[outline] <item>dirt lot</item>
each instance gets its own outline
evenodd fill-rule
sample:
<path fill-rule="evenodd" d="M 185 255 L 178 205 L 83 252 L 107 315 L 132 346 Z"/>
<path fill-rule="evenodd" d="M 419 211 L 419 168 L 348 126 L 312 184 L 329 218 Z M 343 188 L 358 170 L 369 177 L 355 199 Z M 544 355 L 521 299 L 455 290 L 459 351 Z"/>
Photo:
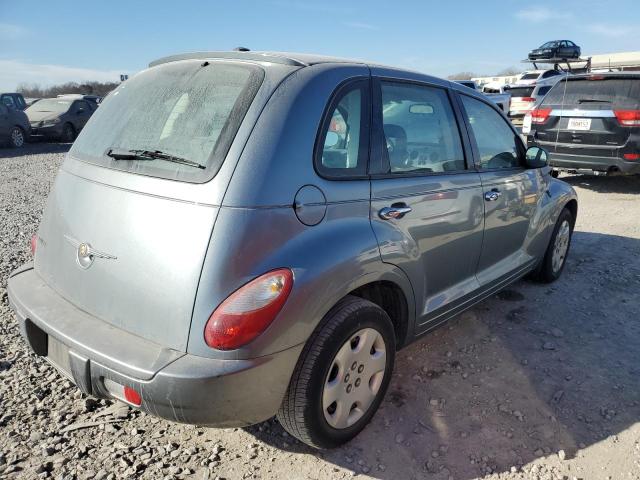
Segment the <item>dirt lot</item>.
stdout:
<path fill-rule="evenodd" d="M 219 430 L 173 424 L 133 411 L 124 405 L 85 398 L 43 361 L 29 352 L 20 338 L 5 292 L 7 273 L 29 259 L 28 241 L 37 226 L 54 175 L 63 158 L 66 146 L 39 144 L 17 151 L 0 149 L 0 478 L 258 478 L 301 479 L 305 478 L 448 479 L 640 479 L 640 220 L 640 178 L 564 176 L 579 191 L 580 211 L 568 264 L 561 281 L 549 286 L 521 281 L 400 352 L 388 396 L 370 426 L 353 442 L 335 451 L 316 452 L 291 439 L 274 420 L 250 428 Z"/>

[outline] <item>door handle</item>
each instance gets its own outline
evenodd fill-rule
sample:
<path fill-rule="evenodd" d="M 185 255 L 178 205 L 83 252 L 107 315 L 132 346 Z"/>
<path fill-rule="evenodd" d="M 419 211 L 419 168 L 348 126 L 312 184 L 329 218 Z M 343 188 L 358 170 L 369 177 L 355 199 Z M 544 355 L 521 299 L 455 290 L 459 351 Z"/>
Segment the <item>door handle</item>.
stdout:
<path fill-rule="evenodd" d="M 406 214 L 412 211 L 412 208 L 404 204 L 394 204 L 393 206 L 387 207 L 382 208 L 379 212 L 379 217 L 385 220 L 396 219 L 400 219 Z"/>
<path fill-rule="evenodd" d="M 488 201 L 496 201 L 503 194 L 496 188 L 495 188 L 490 191 L 486 192 L 484 195 L 485 200 Z"/>

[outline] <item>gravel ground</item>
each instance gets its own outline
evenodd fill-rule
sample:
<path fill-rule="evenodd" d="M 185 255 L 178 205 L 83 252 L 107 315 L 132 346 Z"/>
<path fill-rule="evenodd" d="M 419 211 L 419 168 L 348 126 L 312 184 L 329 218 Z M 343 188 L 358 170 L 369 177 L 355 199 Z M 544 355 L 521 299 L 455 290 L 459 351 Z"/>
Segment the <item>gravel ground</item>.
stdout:
<path fill-rule="evenodd" d="M 399 353 L 390 390 L 378 414 L 361 435 L 344 448 L 318 453 L 290 438 L 274 420 L 250 428 L 218 430 L 173 424 L 132 410 L 122 404 L 85 398 L 41 359 L 30 353 L 19 337 L 17 325 L 9 308 L 5 289 L 8 273 L 29 259 L 28 242 L 42 214 L 44 202 L 67 146 L 37 143 L 19 151 L 0 149 L 0 478 L 114 479 L 119 478 L 296 478 L 457 479 L 640 479 L 640 298 L 640 178 L 564 176 L 579 191 L 580 209 L 572 250 L 562 279 L 552 285 L 539 285 L 521 281 Z"/>

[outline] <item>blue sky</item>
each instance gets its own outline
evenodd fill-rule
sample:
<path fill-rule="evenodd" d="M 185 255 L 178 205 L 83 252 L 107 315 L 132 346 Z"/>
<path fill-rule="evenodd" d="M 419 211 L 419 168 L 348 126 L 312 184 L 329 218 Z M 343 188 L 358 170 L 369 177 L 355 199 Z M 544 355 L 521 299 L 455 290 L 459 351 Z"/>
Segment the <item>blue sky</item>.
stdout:
<path fill-rule="evenodd" d="M 529 50 L 550 39 L 569 38 L 582 46 L 584 54 L 640 50 L 640 28 L 636 27 L 640 14 L 640 3 L 636 0 L 575 0 L 526 2 L 513 0 L 435 1 L 358 1 L 246 0 L 224 1 L 164 0 L 146 1 L 0 0 L 0 90 L 14 89 L 19 81 L 43 85 L 72 80 L 116 80 L 119 73 L 136 73 L 155 58 L 185 51 L 230 49 L 240 45 L 257 50 L 302 51 L 363 59 L 410 68 L 442 77 L 462 70 L 491 75 L 507 67 L 525 68 L 520 62 Z"/>

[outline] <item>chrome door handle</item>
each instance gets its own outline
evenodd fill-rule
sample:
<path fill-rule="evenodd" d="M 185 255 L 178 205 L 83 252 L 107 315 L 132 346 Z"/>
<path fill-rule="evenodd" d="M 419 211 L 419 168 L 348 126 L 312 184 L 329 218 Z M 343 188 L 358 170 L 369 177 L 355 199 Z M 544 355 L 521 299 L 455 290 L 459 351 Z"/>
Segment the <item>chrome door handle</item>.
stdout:
<path fill-rule="evenodd" d="M 503 194 L 497 189 L 492 189 L 492 190 L 485 193 L 484 197 L 486 201 L 495 201 Z"/>
<path fill-rule="evenodd" d="M 387 220 L 392 219 L 397 219 L 401 218 L 406 214 L 412 211 L 412 208 L 406 205 L 392 206 L 390 207 L 385 207 L 380 210 L 379 213 L 380 218 Z"/>

